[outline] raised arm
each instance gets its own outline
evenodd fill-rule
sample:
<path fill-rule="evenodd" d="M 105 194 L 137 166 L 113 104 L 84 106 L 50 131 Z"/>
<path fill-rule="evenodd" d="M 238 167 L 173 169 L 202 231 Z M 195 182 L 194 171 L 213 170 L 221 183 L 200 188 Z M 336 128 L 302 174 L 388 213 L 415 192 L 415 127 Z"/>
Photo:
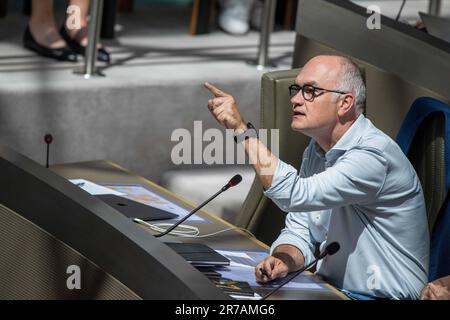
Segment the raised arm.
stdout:
<path fill-rule="evenodd" d="M 233 129 L 236 135 L 242 133 L 248 129 L 244 120 L 238 110 L 234 97 L 227 93 L 208 83 L 203 84 L 214 96 L 213 98 L 208 101 L 208 108 L 216 120 L 227 129 Z M 250 138 L 241 142 L 244 146 L 246 152 L 264 188 L 267 189 L 271 186 L 274 173 L 275 173 L 279 160 L 276 156 L 272 154 L 264 144 L 258 138 Z"/>

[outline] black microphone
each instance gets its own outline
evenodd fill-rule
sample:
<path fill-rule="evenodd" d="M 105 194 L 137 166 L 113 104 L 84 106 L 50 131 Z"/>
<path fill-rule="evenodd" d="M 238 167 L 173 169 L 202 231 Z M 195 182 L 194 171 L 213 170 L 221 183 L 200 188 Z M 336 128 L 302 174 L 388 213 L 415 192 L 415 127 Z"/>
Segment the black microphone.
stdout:
<path fill-rule="evenodd" d="M 53 140 L 53 136 L 51 134 L 47 134 L 44 136 L 44 140 L 47 145 L 46 160 L 46 168 L 49 168 L 49 160 L 50 144 L 51 144 Z"/>
<path fill-rule="evenodd" d="M 168 234 L 186 220 L 204 206 L 211 201 L 220 194 L 225 191 L 232 187 L 236 186 L 238 184 L 242 181 L 242 176 L 238 174 L 234 176 L 233 176 L 228 183 L 224 186 L 216 193 L 208 199 L 201 204 L 195 208 L 187 215 L 182 219 L 176 223 L 172 225 L 172 226 L 162 233 L 153 236 L 157 237 L 161 237 L 167 234 Z"/>
<path fill-rule="evenodd" d="M 333 242 L 326 246 L 326 247 L 324 251 L 314 260 L 309 264 L 306 266 L 295 272 L 290 276 L 289 276 L 282 282 L 283 283 L 265 295 L 263 296 L 261 300 L 265 300 L 266 299 L 286 284 L 295 278 L 301 273 L 310 268 L 320 260 L 324 258 L 326 256 L 335 254 L 340 248 L 340 246 L 338 242 Z"/>

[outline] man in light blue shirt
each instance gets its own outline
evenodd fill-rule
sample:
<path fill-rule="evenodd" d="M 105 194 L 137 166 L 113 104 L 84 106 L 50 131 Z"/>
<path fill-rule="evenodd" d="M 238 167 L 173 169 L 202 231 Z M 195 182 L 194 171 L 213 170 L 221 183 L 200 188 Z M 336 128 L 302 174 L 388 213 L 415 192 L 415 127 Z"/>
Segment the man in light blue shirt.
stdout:
<path fill-rule="evenodd" d="M 340 244 L 340 250 L 334 255 L 325 257 L 317 267 L 317 273 L 337 287 L 352 293 L 382 298 L 409 299 L 419 298 L 421 290 L 427 282 L 429 247 L 429 236 L 424 199 L 419 180 L 411 164 L 394 141 L 374 126 L 361 112 L 365 102 L 365 87 L 357 66 L 347 58 L 336 56 L 319 56 L 310 60 L 304 67 L 290 88 L 293 114 L 291 126 L 293 130 L 299 131 L 313 138 L 304 153 L 300 173 L 268 151 L 258 139 L 252 138 L 242 142 L 265 189 L 265 195 L 271 199 L 283 210 L 287 212 L 286 226 L 271 247 L 271 255 L 256 266 L 255 274 L 258 281 L 265 282 L 286 276 L 290 272 L 297 270 L 313 261 L 316 245 L 322 249 L 327 244 L 336 241 Z M 218 121 L 239 133 L 247 131 L 247 127 L 238 111 L 233 97 L 210 85 L 205 85 L 216 97 L 208 102 L 208 107 Z"/>

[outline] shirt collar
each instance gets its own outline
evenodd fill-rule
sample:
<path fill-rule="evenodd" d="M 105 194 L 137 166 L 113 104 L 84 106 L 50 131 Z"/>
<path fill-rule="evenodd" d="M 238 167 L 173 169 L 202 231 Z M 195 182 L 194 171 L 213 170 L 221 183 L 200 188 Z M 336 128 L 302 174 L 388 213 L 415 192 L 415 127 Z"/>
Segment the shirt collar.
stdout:
<path fill-rule="evenodd" d="M 337 142 L 329 151 L 325 153 L 315 141 L 315 151 L 322 159 L 324 156 L 327 162 L 333 163 L 342 155 L 348 150 L 358 144 L 358 142 L 367 126 L 367 120 L 362 113 L 351 126 Z"/>

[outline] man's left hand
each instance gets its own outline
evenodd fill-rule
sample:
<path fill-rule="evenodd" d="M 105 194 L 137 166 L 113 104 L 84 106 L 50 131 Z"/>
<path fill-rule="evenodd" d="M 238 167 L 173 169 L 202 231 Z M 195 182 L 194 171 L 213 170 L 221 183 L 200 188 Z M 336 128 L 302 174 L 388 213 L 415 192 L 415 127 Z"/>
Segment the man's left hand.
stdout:
<path fill-rule="evenodd" d="M 450 276 L 446 276 L 448 277 L 441 278 L 427 284 L 423 289 L 421 293 L 421 299 L 424 300 L 450 300 Z"/>

